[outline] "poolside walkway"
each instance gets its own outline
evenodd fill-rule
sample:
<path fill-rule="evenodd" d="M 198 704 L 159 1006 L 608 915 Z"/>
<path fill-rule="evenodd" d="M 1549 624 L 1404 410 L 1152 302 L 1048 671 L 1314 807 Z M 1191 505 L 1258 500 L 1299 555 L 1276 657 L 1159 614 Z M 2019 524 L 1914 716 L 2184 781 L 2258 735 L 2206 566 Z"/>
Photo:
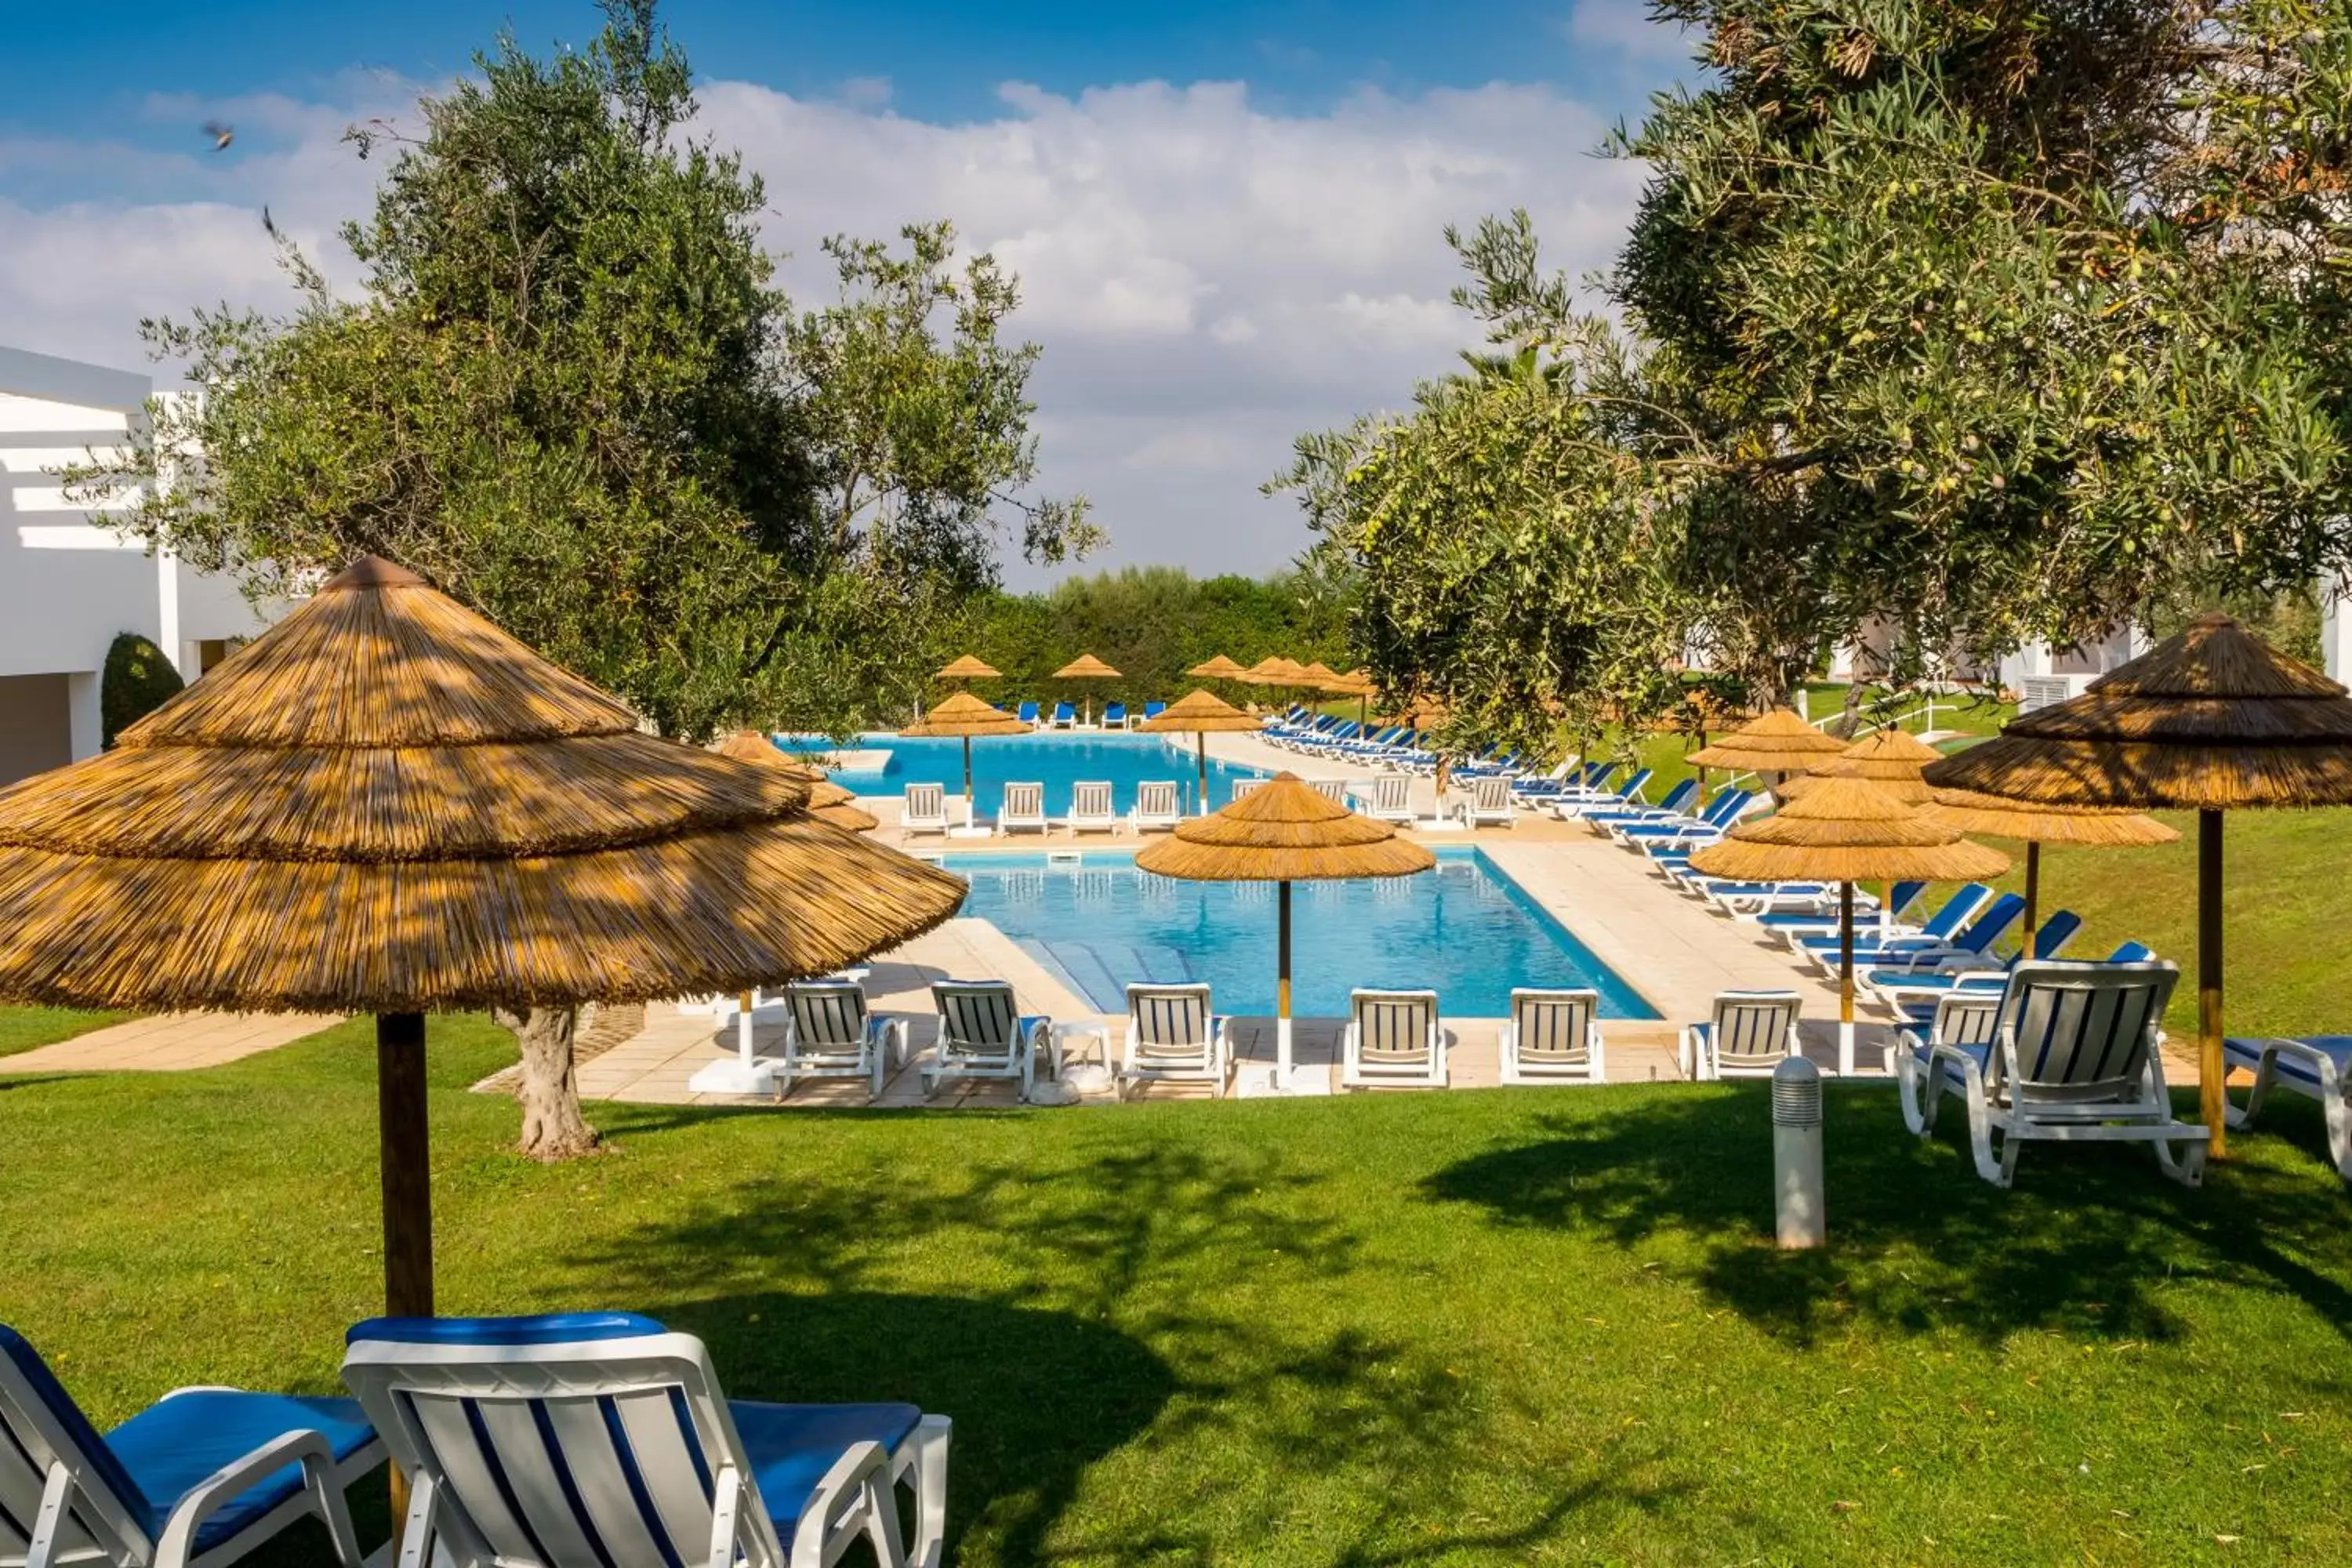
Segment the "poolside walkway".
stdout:
<path fill-rule="evenodd" d="M 86 1033 L 60 1042 L 0 1058 L 0 1074 L 12 1075 L 112 1071 L 161 1071 L 194 1069 L 225 1065 L 314 1034 L 341 1021 L 340 1017 L 306 1015 L 174 1013 L 142 1017 Z"/>

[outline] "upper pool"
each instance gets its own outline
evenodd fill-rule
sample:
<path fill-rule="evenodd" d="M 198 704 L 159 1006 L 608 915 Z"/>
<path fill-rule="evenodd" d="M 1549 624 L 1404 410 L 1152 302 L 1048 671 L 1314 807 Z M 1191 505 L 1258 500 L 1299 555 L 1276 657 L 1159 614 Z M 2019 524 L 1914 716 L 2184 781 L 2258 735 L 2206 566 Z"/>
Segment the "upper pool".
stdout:
<path fill-rule="evenodd" d="M 1405 878 L 1295 884 L 1293 911 L 1294 1013 L 1303 1016 L 1341 1016 L 1351 987 L 1434 988 L 1444 1016 L 1504 1017 L 1514 986 L 1591 986 L 1600 991 L 1602 1017 L 1650 1019 L 1659 1016 L 1643 998 L 1477 849 L 1444 846 L 1433 872 Z M 964 913 L 991 921 L 1102 1012 L 1122 1012 L 1129 982 L 1208 981 L 1220 1013 L 1269 1014 L 1274 1010 L 1276 896 L 1273 884 L 1189 882 L 1140 873 L 1129 855 L 1087 848 L 1076 860 L 1036 855 L 950 855 L 945 863 L 972 885 Z"/>
<path fill-rule="evenodd" d="M 1197 764 L 1192 737 L 1061 732 L 1023 736 L 977 738 L 971 742 L 976 811 L 985 818 L 998 812 L 1005 781 L 1043 783 L 1046 812 L 1057 817 L 1068 814 L 1074 782 L 1105 780 L 1113 784 L 1114 810 L 1123 813 L 1134 806 L 1138 783 L 1149 780 L 1175 780 L 1187 812 L 1197 810 Z M 833 775 L 844 786 L 860 795 L 894 795 L 914 782 L 940 782 L 955 796 L 962 789 L 963 743 L 956 739 L 911 739 L 883 733 L 865 735 L 854 743 L 857 748 L 888 751 L 890 762 L 881 772 L 840 770 Z M 1209 763 L 1211 807 L 1224 805 L 1235 779 L 1261 776 L 1255 770 L 1225 764 L 1212 757 Z M 824 752 L 834 745 L 819 737 L 786 736 L 779 738 L 787 749 Z"/>

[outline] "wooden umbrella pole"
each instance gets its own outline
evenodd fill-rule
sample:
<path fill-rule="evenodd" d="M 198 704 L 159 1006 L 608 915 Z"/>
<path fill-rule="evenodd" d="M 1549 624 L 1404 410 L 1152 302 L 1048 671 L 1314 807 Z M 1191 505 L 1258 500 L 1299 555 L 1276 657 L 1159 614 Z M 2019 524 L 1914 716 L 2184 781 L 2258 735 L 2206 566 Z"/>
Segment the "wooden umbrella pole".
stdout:
<path fill-rule="evenodd" d="M 1850 880 L 1840 883 L 1840 992 L 1839 1071 L 1842 1076 L 1850 1076 L 1853 1069 L 1854 1043 L 1853 976 L 1854 935 L 1853 923 L 1853 885 Z"/>
<path fill-rule="evenodd" d="M 2199 847 L 2198 943 L 2200 1109 L 2209 1131 L 2209 1159 L 2219 1160 L 2226 1155 L 2223 1046 L 2223 964 L 2221 898 L 2223 869 L 2222 815 L 2216 809 L 2200 811 Z"/>
<path fill-rule="evenodd" d="M 2027 846 L 2024 889 L 2023 927 L 2021 951 L 2025 960 L 2030 962 L 2034 956 L 2035 933 L 2038 926 L 2038 889 L 2040 842 L 2029 839 Z"/>
<path fill-rule="evenodd" d="M 434 1313 L 434 1283 L 425 1051 L 425 1027 L 422 1013 L 378 1015 L 376 1034 L 379 1088 L 380 1163 L 384 1253 L 385 1311 L 390 1316 L 425 1317 Z"/>
<path fill-rule="evenodd" d="M 1292 908 L 1290 881 L 1278 882 L 1277 957 L 1277 1087 L 1287 1087 L 1291 1065 L 1291 942 Z"/>

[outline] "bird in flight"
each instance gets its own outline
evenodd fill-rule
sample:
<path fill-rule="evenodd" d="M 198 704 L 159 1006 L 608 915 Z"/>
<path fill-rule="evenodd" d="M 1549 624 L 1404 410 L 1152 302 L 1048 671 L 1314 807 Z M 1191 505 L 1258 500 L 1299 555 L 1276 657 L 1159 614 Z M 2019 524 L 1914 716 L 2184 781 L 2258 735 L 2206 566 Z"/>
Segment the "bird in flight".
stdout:
<path fill-rule="evenodd" d="M 207 121 L 201 128 L 202 133 L 211 139 L 215 152 L 224 151 L 229 147 L 234 138 L 234 128 L 216 121 Z"/>

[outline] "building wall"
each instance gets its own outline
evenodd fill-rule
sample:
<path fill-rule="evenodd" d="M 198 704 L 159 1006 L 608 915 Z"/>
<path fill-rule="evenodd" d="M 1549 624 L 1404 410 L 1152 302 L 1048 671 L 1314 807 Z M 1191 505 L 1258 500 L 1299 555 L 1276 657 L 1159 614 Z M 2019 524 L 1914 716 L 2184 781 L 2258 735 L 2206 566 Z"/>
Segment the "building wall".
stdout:
<path fill-rule="evenodd" d="M 53 470 L 122 442 L 142 423 L 152 384 L 146 376 L 0 347 L 0 679 L 52 678 L 15 690 L 16 702 L 46 702 L 26 693 L 64 691 L 68 710 L 69 761 L 98 749 L 98 679 L 109 647 L 119 633 L 135 632 L 157 643 L 190 679 L 199 672 L 196 646 L 206 639 L 250 637 L 265 625 L 230 583 L 193 572 L 119 538 L 67 500 Z M 33 772 L 21 758 L 49 754 L 44 742 L 0 751 L 0 784 Z"/>
<path fill-rule="evenodd" d="M 12 781 L 63 765 L 73 759 L 68 679 L 61 675 L 0 676 L 0 781 Z"/>

